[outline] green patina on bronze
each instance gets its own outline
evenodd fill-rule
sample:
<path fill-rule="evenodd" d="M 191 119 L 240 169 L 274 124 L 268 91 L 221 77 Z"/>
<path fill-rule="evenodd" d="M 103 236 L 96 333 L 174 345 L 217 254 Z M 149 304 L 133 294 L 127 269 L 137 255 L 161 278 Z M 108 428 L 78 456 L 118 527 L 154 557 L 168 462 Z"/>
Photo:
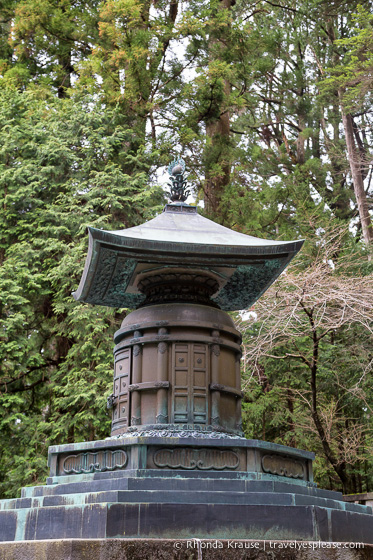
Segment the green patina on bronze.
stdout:
<path fill-rule="evenodd" d="M 179 434 L 178 426 L 188 425 L 182 432 L 198 432 L 201 438 L 222 436 L 242 437 L 241 406 L 240 348 L 241 338 L 231 318 L 224 312 L 249 308 L 269 287 L 301 248 L 303 241 L 273 241 L 254 237 L 231 230 L 198 214 L 197 208 L 185 203 L 189 191 L 184 176 L 185 164 L 180 158 L 169 165 L 171 203 L 166 205 L 162 214 L 139 226 L 113 232 L 89 228 L 89 249 L 83 276 L 74 297 L 78 300 L 98 305 L 137 309 L 126 317 L 115 335 L 113 392 L 107 402 L 112 411 L 112 437 L 128 433 L 157 434 L 160 430 L 172 437 Z"/>
<path fill-rule="evenodd" d="M 185 167 L 185 163 L 180 157 L 169 164 L 168 170 L 170 182 L 168 185 L 170 189 L 169 195 L 172 202 L 185 202 L 190 193 L 190 191 L 187 186 L 187 182 L 184 177 Z"/>
<path fill-rule="evenodd" d="M 89 228 L 89 250 L 82 278 L 78 290 L 73 294 L 76 300 L 107 306 L 136 308 L 146 303 L 146 295 L 142 291 L 142 285 L 136 283 L 137 277 L 148 269 L 158 275 L 173 267 L 188 273 L 192 271 L 204 271 L 215 277 L 218 283 L 216 292 L 210 295 L 209 304 L 219 306 L 222 310 L 229 311 L 246 308 L 252 305 L 280 274 L 302 246 L 303 240 L 289 242 L 260 239 L 228 229 L 198 214 L 196 207 L 185 204 L 188 192 L 184 176 L 185 164 L 178 158 L 169 167 L 172 204 L 167 204 L 162 214 L 139 226 L 113 232 Z M 186 297 L 184 302 L 194 302 Z M 179 303 L 184 300 L 178 296 Z"/>
<path fill-rule="evenodd" d="M 85 300 L 88 303 L 116 307 L 136 307 L 144 301 L 146 297 L 141 294 L 127 294 L 126 289 L 129 281 L 136 267 L 137 261 L 131 258 L 125 259 L 118 258 L 118 254 L 115 250 L 104 247 L 100 251 L 100 257 L 94 278 L 91 285 L 89 293 Z"/>
<path fill-rule="evenodd" d="M 285 259 L 266 260 L 261 267 L 250 265 L 241 265 L 237 267 L 230 281 L 219 293 L 217 297 L 212 298 L 219 306 L 222 309 L 228 309 L 234 307 L 234 309 L 246 309 L 252 305 L 273 282 L 284 269 L 289 261 Z M 242 290 L 243 286 L 246 289 Z"/>

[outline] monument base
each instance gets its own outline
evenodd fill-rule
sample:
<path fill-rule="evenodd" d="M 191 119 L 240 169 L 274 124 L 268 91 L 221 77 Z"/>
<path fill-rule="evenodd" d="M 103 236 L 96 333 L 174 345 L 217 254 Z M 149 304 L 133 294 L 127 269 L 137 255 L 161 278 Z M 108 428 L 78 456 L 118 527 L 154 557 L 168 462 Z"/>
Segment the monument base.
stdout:
<path fill-rule="evenodd" d="M 284 446 L 222 434 L 189 432 L 186 428 L 176 437 L 146 436 L 111 438 L 101 441 L 56 446 L 49 449 L 49 462 L 52 475 L 45 486 L 23 488 L 21 498 L 0 501 L 0 541 L 25 541 L 58 539 L 171 538 L 282 540 L 373 543 L 373 516 L 371 507 L 343 502 L 341 493 L 317 489 L 312 479 L 312 453 Z"/>

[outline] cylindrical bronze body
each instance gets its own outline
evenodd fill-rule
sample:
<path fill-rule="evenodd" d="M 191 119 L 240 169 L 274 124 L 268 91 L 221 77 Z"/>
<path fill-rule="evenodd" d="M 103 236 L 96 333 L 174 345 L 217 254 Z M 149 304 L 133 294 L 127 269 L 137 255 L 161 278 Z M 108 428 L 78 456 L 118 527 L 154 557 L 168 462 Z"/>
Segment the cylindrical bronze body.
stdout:
<path fill-rule="evenodd" d="M 118 435 L 136 430 L 165 430 L 182 429 L 200 431 L 218 431 L 241 434 L 241 416 L 240 401 L 241 397 L 240 378 L 237 369 L 241 352 L 240 347 L 241 337 L 229 315 L 221 310 L 205 305 L 185 303 L 163 304 L 142 307 L 126 317 L 116 334 L 112 435 Z"/>

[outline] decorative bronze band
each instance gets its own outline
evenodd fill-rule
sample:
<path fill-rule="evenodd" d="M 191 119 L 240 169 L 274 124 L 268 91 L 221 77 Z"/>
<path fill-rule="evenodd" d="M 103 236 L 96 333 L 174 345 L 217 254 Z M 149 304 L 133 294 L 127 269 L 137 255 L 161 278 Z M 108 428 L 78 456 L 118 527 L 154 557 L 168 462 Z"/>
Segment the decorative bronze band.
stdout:
<path fill-rule="evenodd" d="M 150 424 L 138 426 L 130 426 L 125 432 L 132 436 L 143 437 L 173 437 L 182 438 L 189 437 L 198 438 L 202 437 L 208 439 L 231 439 L 246 440 L 241 435 L 234 430 L 228 430 L 219 426 L 194 423 L 188 424 L 183 423 L 181 424 L 169 423 L 161 427 L 157 424 Z"/>
<path fill-rule="evenodd" d="M 242 398 L 243 396 L 242 392 L 232 387 L 227 386 L 215 383 L 210 383 L 209 387 L 211 391 L 217 391 L 233 395 L 238 398 Z"/>
<path fill-rule="evenodd" d="M 200 329 L 211 329 L 211 323 L 203 321 L 151 321 L 141 324 L 141 329 L 142 333 L 148 329 L 156 328 L 160 326 L 167 326 L 169 329 L 175 327 L 194 327 Z M 143 339 L 135 336 L 135 331 L 139 329 L 140 325 L 136 324 L 132 324 L 117 331 L 114 336 L 115 341 L 119 342 L 122 338 L 130 333 L 133 333 L 133 337 L 138 339 L 139 344 Z M 240 345 L 241 339 L 240 333 L 236 329 L 229 327 L 220 325 L 216 325 L 216 327 L 220 332 L 220 336 L 223 334 L 233 336 Z"/>
<path fill-rule="evenodd" d="M 138 281 L 138 290 L 147 296 L 142 305 L 178 302 L 185 302 L 208 305 L 218 307 L 210 298 L 218 291 L 219 287 L 218 281 L 210 275 L 202 272 L 189 271 L 183 270 L 181 271 L 165 269 L 158 273 L 149 274 Z"/>
<path fill-rule="evenodd" d="M 206 335 L 184 334 L 180 334 L 174 335 L 173 334 L 167 335 L 162 335 L 162 338 L 158 335 L 151 335 L 142 337 L 141 344 L 159 343 L 161 340 L 169 342 L 191 342 L 211 345 L 216 344 L 216 340 L 212 337 L 207 337 Z M 115 351 L 116 352 L 132 346 L 139 343 L 139 339 L 131 339 L 120 343 L 116 346 Z M 236 352 L 241 354 L 241 349 L 239 345 L 235 343 L 221 339 L 220 346 L 232 349 Z"/>
<path fill-rule="evenodd" d="M 136 384 L 129 385 L 129 391 L 131 392 L 136 391 L 153 390 L 157 390 L 163 388 L 169 389 L 170 385 L 171 384 L 167 381 L 161 381 L 157 382 L 144 382 Z"/>

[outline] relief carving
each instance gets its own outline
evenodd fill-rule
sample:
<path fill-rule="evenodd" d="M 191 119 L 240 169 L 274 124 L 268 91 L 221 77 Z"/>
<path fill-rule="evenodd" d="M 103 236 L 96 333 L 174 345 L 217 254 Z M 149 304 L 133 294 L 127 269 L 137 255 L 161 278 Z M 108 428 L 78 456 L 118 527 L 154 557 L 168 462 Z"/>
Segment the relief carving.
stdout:
<path fill-rule="evenodd" d="M 264 455 L 261 460 L 262 466 L 264 472 L 276 475 L 283 476 L 291 478 L 300 479 L 305 479 L 305 471 L 304 464 L 301 462 L 290 458 L 284 457 L 277 455 Z"/>
<path fill-rule="evenodd" d="M 77 474 L 99 472 L 111 471 L 125 468 L 128 460 L 128 454 L 123 450 L 104 450 L 104 451 L 80 453 L 74 455 L 70 455 L 65 458 L 62 465 L 62 469 L 65 474 Z"/>
<path fill-rule="evenodd" d="M 167 344 L 164 342 L 160 342 L 158 345 L 158 352 L 162 354 L 164 354 L 167 350 Z"/>
<path fill-rule="evenodd" d="M 109 409 L 113 408 L 116 398 L 117 400 L 117 395 L 116 397 L 113 393 L 107 397 L 107 409 Z"/>
<path fill-rule="evenodd" d="M 136 264 L 136 260 L 120 257 L 119 258 L 115 250 L 106 248 L 101 248 L 99 253 L 98 266 L 87 297 L 87 301 L 94 304 L 96 303 L 109 306 L 118 307 L 127 307 L 126 302 L 130 298 L 131 303 L 135 306 L 139 304 L 145 299 L 143 295 L 137 294 L 131 294 L 129 298 L 126 293 L 126 286 L 134 271 Z"/>
<path fill-rule="evenodd" d="M 239 464 L 239 458 L 237 454 L 231 450 L 200 449 L 186 448 L 179 448 L 175 449 L 161 449 L 155 452 L 153 458 L 154 464 L 160 468 L 168 467 L 169 468 L 178 468 L 190 470 L 196 469 L 203 470 L 213 470 L 236 469 Z"/>
<path fill-rule="evenodd" d="M 136 357 L 141 354 L 142 349 L 140 345 L 134 345 L 133 350 L 133 356 Z"/>
<path fill-rule="evenodd" d="M 247 439 L 240 435 L 224 431 L 219 424 L 219 418 L 215 418 L 215 425 L 185 424 L 167 424 L 162 427 L 157 424 L 149 425 L 138 428 L 134 427 L 128 427 L 128 433 L 130 437 L 158 437 L 189 438 L 224 439 L 232 439 L 241 441 Z"/>
<path fill-rule="evenodd" d="M 115 251 L 107 249 L 101 249 L 100 253 L 100 257 L 98 271 L 92 283 L 89 295 L 89 300 L 93 302 L 103 297 L 106 291 L 114 268 L 117 260 L 117 255 L 116 257 Z"/>

